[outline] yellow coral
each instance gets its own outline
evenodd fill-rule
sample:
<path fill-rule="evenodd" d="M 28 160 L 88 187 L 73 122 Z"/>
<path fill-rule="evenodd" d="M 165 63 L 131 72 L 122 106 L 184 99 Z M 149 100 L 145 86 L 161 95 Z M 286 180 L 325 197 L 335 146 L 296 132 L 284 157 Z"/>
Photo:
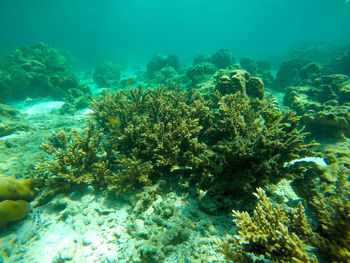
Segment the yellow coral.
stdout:
<path fill-rule="evenodd" d="M 30 209 L 29 204 L 27 201 L 23 200 L 15 200 L 17 201 L 11 200 L 6 200 L 1 202 L 0 203 L 0 226 L 5 225 L 9 222 L 18 220 L 23 218 L 29 213 Z"/>
<path fill-rule="evenodd" d="M 304 208 L 300 202 L 297 209 L 285 212 L 279 206 L 273 207 L 262 188 L 258 188 L 254 194 L 259 200 L 252 217 L 246 212 L 233 211 L 234 220 L 238 229 L 238 235 L 235 236 L 236 240 L 231 241 L 235 248 L 236 252 L 246 254 L 252 253 L 257 256 L 261 256 L 274 262 L 317 262 L 317 258 L 314 254 L 307 252 L 307 248 L 306 244 L 313 239 L 313 233 L 306 219 Z"/>
<path fill-rule="evenodd" d="M 35 196 L 35 192 L 32 187 L 33 185 L 33 179 L 24 179 L 20 180 L 8 177 L 4 177 L 0 178 L 0 201 L 3 200 L 25 200 L 29 201 L 33 200 L 34 196 Z"/>

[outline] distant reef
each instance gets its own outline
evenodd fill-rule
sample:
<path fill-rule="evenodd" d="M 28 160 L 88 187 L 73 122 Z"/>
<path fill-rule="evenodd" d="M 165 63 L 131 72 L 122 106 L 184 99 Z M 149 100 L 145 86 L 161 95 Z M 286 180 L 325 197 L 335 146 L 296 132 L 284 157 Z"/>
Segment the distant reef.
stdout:
<path fill-rule="evenodd" d="M 67 60 L 59 51 L 44 43 L 38 43 L 27 45 L 17 49 L 13 52 L 0 58 L 0 102 L 6 102 L 14 100 L 20 100 L 28 97 L 32 98 L 45 97 L 49 97 L 57 99 L 69 99 L 70 95 L 79 93 L 84 94 L 89 93 L 89 88 L 83 85 L 79 84 L 72 69 Z"/>

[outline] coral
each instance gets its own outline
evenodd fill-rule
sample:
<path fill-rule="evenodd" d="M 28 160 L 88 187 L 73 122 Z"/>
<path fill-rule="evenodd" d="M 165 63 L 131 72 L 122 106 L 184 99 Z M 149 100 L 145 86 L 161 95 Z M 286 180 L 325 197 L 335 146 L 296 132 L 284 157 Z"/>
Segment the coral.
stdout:
<path fill-rule="evenodd" d="M 161 179 L 166 181 L 176 177 L 181 184 L 190 184 L 207 192 L 207 201 L 212 198 L 215 205 L 224 208 L 232 207 L 232 203 L 248 197 L 256 187 L 278 182 L 286 176 L 284 163 L 309 154 L 314 144 L 304 144 L 305 134 L 297 129 L 299 118 L 292 112 L 279 113 L 270 103 L 263 101 L 256 107 L 246 95 L 239 92 L 223 95 L 217 91 L 206 98 L 194 90 L 174 92 L 163 87 L 156 89 L 146 89 L 140 87 L 121 90 L 115 93 L 104 91 L 92 103 L 92 123 L 82 138 L 75 132 L 72 139 L 62 132 L 55 134 L 56 141 L 54 146 L 45 144 L 41 147 L 51 155 L 52 159 L 38 166 L 39 170 L 48 172 L 43 175 L 47 186 L 60 189 L 70 189 L 72 185 L 89 184 L 100 187 L 107 187 L 119 193 L 144 186 L 151 185 Z M 243 72 L 247 77 L 250 73 Z"/>
<path fill-rule="evenodd" d="M 307 155 L 314 146 L 314 142 L 307 144 L 302 143 L 306 135 L 297 130 L 299 118 L 292 112 L 285 112 L 283 115 L 268 107 L 256 112 L 249 103 L 247 98 L 238 93 L 222 96 L 217 93 L 217 104 L 214 116 L 210 117 L 216 122 L 211 122 L 209 127 L 205 127 L 199 141 L 204 142 L 204 146 L 198 149 L 200 156 L 192 158 L 189 166 L 193 168 L 193 180 L 200 188 L 209 190 L 208 194 L 221 206 L 228 206 L 237 201 L 242 202 L 257 187 L 272 183 L 278 183 L 284 176 L 283 163 Z M 225 197 L 225 201 L 220 199 Z"/>
<path fill-rule="evenodd" d="M 340 74 L 345 74 L 349 76 L 350 76 L 350 50 L 346 51 L 341 55 L 333 59 L 329 65 L 328 64 L 328 69 L 331 73 Z"/>
<path fill-rule="evenodd" d="M 120 73 L 120 66 L 117 64 L 111 61 L 107 61 L 96 67 L 96 68 L 93 75 L 93 79 L 95 83 L 96 83 L 98 87 L 109 87 L 116 86 L 119 82 L 121 74 Z"/>
<path fill-rule="evenodd" d="M 216 68 L 213 63 L 208 62 L 201 62 L 203 63 L 198 63 L 188 69 L 186 73 L 187 76 L 190 80 L 193 85 L 206 81 L 216 70 Z"/>
<path fill-rule="evenodd" d="M 283 62 L 280 67 L 275 80 L 273 87 L 276 90 L 280 91 L 284 91 L 286 87 L 297 85 L 301 81 L 300 70 L 311 62 L 311 61 L 303 59 L 297 58 L 293 58 L 295 59 L 290 59 Z"/>
<path fill-rule="evenodd" d="M 319 223 L 319 227 L 318 231 L 319 235 L 319 240 L 318 244 L 320 252 L 320 255 L 325 262 L 350 262 L 350 190 L 349 183 L 346 179 L 350 174 L 348 169 L 342 168 L 339 172 L 339 179 L 336 181 L 334 193 L 326 196 L 319 193 L 314 199 L 313 203 Z"/>
<path fill-rule="evenodd" d="M 343 75 L 333 74 L 335 75 L 330 75 L 322 76 L 313 80 L 312 84 L 305 86 L 291 87 L 287 89 L 286 95 L 284 98 L 284 104 L 290 107 L 302 116 L 301 122 L 305 124 L 307 129 L 320 139 L 329 137 L 338 138 L 343 138 L 343 135 L 350 136 L 350 130 L 349 126 L 350 118 L 349 114 L 350 106 L 350 77 Z"/>
<path fill-rule="evenodd" d="M 155 54 L 147 64 L 147 69 L 146 73 L 148 78 L 152 79 L 153 78 L 155 73 L 166 67 L 171 67 L 175 69 L 176 70 L 178 70 L 180 66 L 179 63 L 177 56 L 173 55 L 169 55 L 169 56 L 162 54 Z"/>
<path fill-rule="evenodd" d="M 125 184 L 131 187 L 123 187 L 120 189 L 124 191 L 134 187 L 133 183 L 143 182 L 147 184 L 150 182 L 152 176 L 159 175 L 164 171 L 170 171 L 171 167 L 186 166 L 186 155 L 202 127 L 198 123 L 198 119 L 190 115 L 195 115 L 198 109 L 189 107 L 194 103 L 186 93 L 180 93 L 168 92 L 163 89 L 153 90 L 144 90 L 140 87 L 138 88 L 132 88 L 127 92 L 121 91 L 115 94 L 105 93 L 99 102 L 94 102 L 92 106 L 94 113 L 94 118 L 101 127 L 105 128 L 114 150 L 121 154 L 116 160 L 121 166 L 117 174 L 111 180 L 121 185 L 120 180 L 131 182 Z M 121 126 L 109 125 L 107 120 L 111 116 L 117 116 L 121 121 Z"/>
<path fill-rule="evenodd" d="M 205 54 L 199 54 L 194 56 L 193 61 L 193 66 L 198 65 L 196 64 L 207 63 L 211 63 L 211 56 L 209 54 L 203 53 Z"/>
<path fill-rule="evenodd" d="M 269 62 L 265 60 L 254 60 L 253 58 L 247 57 L 242 57 L 240 60 L 240 65 L 254 77 L 258 77 L 262 79 L 265 86 L 268 87 L 272 87 L 274 79 L 273 75 L 271 73 L 271 67 Z"/>
<path fill-rule="evenodd" d="M 0 93 L 5 95 L 1 95 L 0 99 L 4 101 L 8 101 L 14 98 L 19 99 L 29 97 L 38 97 L 51 96 L 57 98 L 64 98 L 67 91 L 71 88 L 75 88 L 80 89 L 81 87 L 74 75 L 66 59 L 55 49 L 43 43 L 33 44 L 34 45 L 23 46 L 4 58 L 0 64 L 1 77 L 0 78 Z"/>
<path fill-rule="evenodd" d="M 36 167 L 36 177 L 44 179 L 46 188 L 41 196 L 50 196 L 60 192 L 64 192 L 80 185 L 91 185 L 98 189 L 107 185 L 107 179 L 112 173 L 109 167 L 106 149 L 102 144 L 102 135 L 91 123 L 81 136 L 77 131 L 73 130 L 69 133 L 62 131 L 55 132 L 50 144 L 45 143 L 40 146 L 51 158 L 45 162 L 39 163 Z"/>
<path fill-rule="evenodd" d="M 24 218 L 30 211 L 30 207 L 28 202 L 24 200 L 5 200 L 0 202 L 0 226 L 4 226 L 5 225 L 9 222 L 18 220 Z"/>
<path fill-rule="evenodd" d="M 172 67 L 168 66 L 169 67 L 164 67 L 160 70 L 155 72 L 153 75 L 154 80 L 158 83 L 161 84 L 169 85 L 171 83 L 180 83 L 181 81 L 181 75 L 179 75 L 177 71 Z"/>
<path fill-rule="evenodd" d="M 264 96 L 264 86 L 262 80 L 259 78 L 249 76 L 251 75 L 247 71 L 241 70 L 235 70 L 231 71 L 225 70 L 221 70 L 216 73 L 214 78 L 218 78 L 216 88 L 222 95 L 228 94 L 232 94 L 237 92 L 241 92 L 242 94 L 246 94 L 253 98 L 258 98 L 262 100 Z"/>
<path fill-rule="evenodd" d="M 221 49 L 219 50 L 211 56 L 211 61 L 217 68 L 222 69 L 224 69 L 229 66 L 232 66 L 235 62 L 235 58 L 233 53 L 228 49 Z"/>
<path fill-rule="evenodd" d="M 22 179 L 20 180 L 8 177 L 0 177 L 0 227 L 5 226 L 9 222 L 18 220 L 24 218 L 30 211 L 30 207 L 28 202 L 33 200 L 36 194 L 34 190 L 36 183 L 33 178 L 27 179 Z"/>
<path fill-rule="evenodd" d="M 24 200 L 29 201 L 33 200 L 34 196 L 35 196 L 35 192 L 33 188 L 34 183 L 33 179 L 24 179 L 20 180 L 8 177 L 0 177 L 0 201 L 7 200 Z"/>
<path fill-rule="evenodd" d="M 241 258 L 250 258 L 253 254 L 255 257 L 262 258 L 276 262 L 318 262 L 315 254 L 310 251 L 308 244 L 315 238 L 310 225 L 306 217 L 304 208 L 299 201 L 297 209 L 284 210 L 279 205 L 273 207 L 262 188 L 257 188 L 255 195 L 258 200 L 252 217 L 246 212 L 240 212 L 236 210 L 232 211 L 238 232 L 236 236 L 228 241 L 230 244 L 223 247 L 226 257 L 234 259 Z"/>
<path fill-rule="evenodd" d="M 300 47 L 294 48 L 289 52 L 288 57 L 289 59 L 302 58 L 318 63 L 322 65 L 326 65 L 330 61 L 336 56 L 338 55 L 341 49 L 341 48 L 329 43 L 316 43 L 314 44 L 307 44 Z"/>

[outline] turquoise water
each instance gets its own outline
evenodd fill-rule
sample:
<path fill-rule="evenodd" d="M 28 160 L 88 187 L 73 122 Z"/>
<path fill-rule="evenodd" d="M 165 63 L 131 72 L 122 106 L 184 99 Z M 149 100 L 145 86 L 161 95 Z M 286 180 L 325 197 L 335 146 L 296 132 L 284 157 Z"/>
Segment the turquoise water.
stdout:
<path fill-rule="evenodd" d="M 186 0 L 0 0 L 0 263 L 101 263 L 141 263 L 296 262 L 350 262 L 350 4 L 348 0 L 220 0 L 214 1 Z"/>
<path fill-rule="evenodd" d="M 160 52 L 168 54 L 177 54 L 185 64 L 189 64 L 195 54 L 206 52 L 212 53 L 221 48 L 230 48 L 237 56 L 252 55 L 278 61 L 291 49 L 306 44 L 324 42 L 342 46 L 350 42 L 350 5 L 341 0 L 313 0 L 309 1 L 297 0 L 238 1 L 234 0 L 202 1 L 148 1 L 134 0 L 70 1 L 66 0 L 42 1 L 34 0 L 30 1 L 18 0 L 16 1 L 2 1 L 0 11 L 2 30 L 0 51 L 9 51 L 24 44 L 41 41 L 52 45 L 59 49 L 68 50 L 86 61 L 112 57 L 121 61 L 138 63 L 147 61 L 152 54 Z"/>

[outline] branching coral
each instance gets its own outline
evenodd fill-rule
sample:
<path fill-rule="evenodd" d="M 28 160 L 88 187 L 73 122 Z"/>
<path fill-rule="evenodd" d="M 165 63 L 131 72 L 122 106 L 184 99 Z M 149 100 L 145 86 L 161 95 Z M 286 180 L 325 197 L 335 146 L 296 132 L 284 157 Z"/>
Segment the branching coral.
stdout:
<path fill-rule="evenodd" d="M 97 189 L 106 185 L 106 180 L 112 173 L 108 166 L 107 154 L 102 147 L 102 134 L 90 124 L 82 136 L 78 132 L 73 130 L 69 134 L 61 130 L 55 133 L 52 144 L 42 144 L 41 148 L 52 157 L 51 160 L 46 161 L 37 165 L 36 170 L 44 179 L 49 192 L 44 192 L 43 195 L 52 194 L 58 192 L 65 191 L 75 186 L 83 184 L 92 185 Z"/>
<path fill-rule="evenodd" d="M 144 90 L 141 87 L 137 88 L 131 88 L 129 92 L 121 91 L 116 94 L 106 93 L 99 102 L 95 101 L 92 106 L 94 110 L 94 119 L 96 119 L 99 125 L 105 129 L 108 139 L 112 144 L 113 150 L 118 153 L 117 160 L 121 167 L 116 176 L 112 181 L 117 181 L 123 185 L 120 180 L 149 183 L 152 176 L 158 177 L 164 172 L 169 172 L 172 168 L 181 167 L 186 165 L 186 158 L 192 145 L 196 143 L 195 139 L 202 128 L 199 124 L 199 111 L 205 111 L 203 107 L 198 109 L 189 107 L 191 104 L 196 105 L 195 100 L 195 95 L 185 93 L 177 94 L 162 89 L 154 90 Z M 107 121 L 111 116 L 117 117 L 120 121 L 120 125 L 113 125 Z M 122 187 L 123 191 L 133 187 L 132 183 L 126 183 L 131 187 Z M 135 167 L 131 173 L 127 166 Z"/>
<path fill-rule="evenodd" d="M 318 193 L 318 197 L 315 197 L 313 204 L 316 210 L 317 217 L 320 225 L 320 229 L 318 229 L 319 237 L 319 241 L 318 245 L 320 249 L 320 256 L 327 262 L 350 262 L 350 193 L 349 183 L 346 179 L 345 169 L 342 169 L 339 174 L 339 178 L 335 185 L 335 191 L 334 195 L 324 196 Z"/>
<path fill-rule="evenodd" d="M 231 244 L 231 250 L 226 247 L 225 252 L 229 258 L 235 258 L 244 256 L 248 258 L 251 255 L 264 258 L 276 262 L 318 262 L 316 256 L 311 251 L 307 244 L 311 242 L 314 238 L 314 234 L 307 220 L 303 206 L 299 203 L 297 208 L 284 211 L 280 206 L 273 207 L 262 188 L 258 188 L 254 195 L 258 198 L 258 202 L 252 217 L 246 212 L 233 211 L 234 220 L 238 229 L 238 235 L 229 241 Z"/>
<path fill-rule="evenodd" d="M 284 174 L 283 162 L 307 155 L 314 146 L 314 142 L 307 144 L 303 143 L 305 135 L 297 129 L 299 118 L 292 112 L 279 113 L 268 107 L 258 111 L 254 110 L 246 96 L 239 93 L 223 96 L 216 92 L 217 100 L 217 106 L 211 106 L 217 109 L 213 113 L 213 120 L 209 126 L 205 126 L 200 138 L 205 146 L 199 151 L 199 155 L 190 160 L 194 171 L 194 180 L 201 188 L 209 189 L 213 199 L 218 199 L 218 203 L 224 204 L 220 198 L 230 195 L 231 199 L 226 205 L 231 206 L 230 202 L 236 199 L 242 200 L 248 196 L 258 187 L 271 183 L 276 183 L 283 178 Z"/>

